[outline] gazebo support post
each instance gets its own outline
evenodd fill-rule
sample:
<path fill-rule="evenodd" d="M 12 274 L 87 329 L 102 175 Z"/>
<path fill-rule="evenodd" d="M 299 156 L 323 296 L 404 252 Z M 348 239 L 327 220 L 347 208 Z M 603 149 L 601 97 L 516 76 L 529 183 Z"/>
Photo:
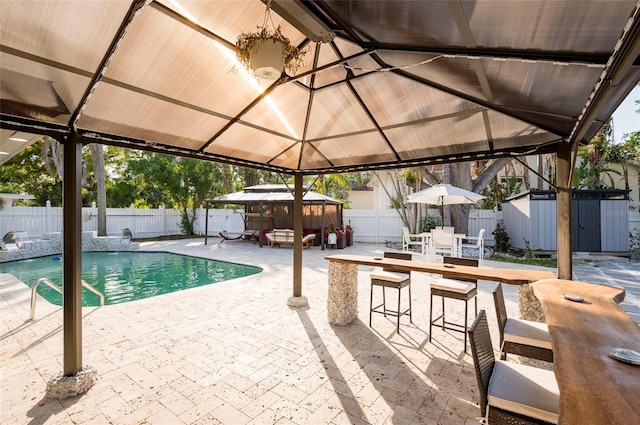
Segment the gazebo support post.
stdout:
<path fill-rule="evenodd" d="M 204 245 L 207 245 L 208 239 L 208 230 L 209 212 L 209 204 L 207 203 L 205 219 L 205 236 Z"/>
<path fill-rule="evenodd" d="M 569 143 L 560 143 L 557 149 L 557 175 L 556 202 L 557 216 L 556 220 L 557 224 L 557 257 L 558 279 L 572 280 L 572 251 L 571 228 L 571 204 L 572 200 L 570 176 L 571 166 L 571 149 Z"/>
<path fill-rule="evenodd" d="M 321 250 L 325 250 L 325 242 L 324 244 L 325 238 L 326 216 L 325 218 L 326 211 L 326 202 L 322 202 L 322 217 L 321 238 Z"/>
<path fill-rule="evenodd" d="M 308 301 L 306 297 L 302 296 L 302 244 L 303 222 L 303 175 L 298 173 L 294 175 L 294 242 L 293 265 L 293 296 L 288 299 L 288 305 L 294 307 L 300 307 L 308 305 Z"/>
<path fill-rule="evenodd" d="M 97 379 L 97 371 L 89 366 L 83 368 L 82 363 L 82 207 L 81 187 L 82 167 L 82 141 L 79 134 L 75 133 L 70 137 L 66 136 L 64 141 L 63 210 L 63 290 L 63 372 L 47 383 L 47 398 L 61 399 L 76 396 L 85 392 L 94 385 Z"/>
<path fill-rule="evenodd" d="M 260 222 L 259 241 L 259 247 L 263 247 L 262 238 L 264 227 L 264 208 L 263 203 L 259 203 L 260 213 Z M 248 205 L 245 205 L 245 212 L 248 208 Z"/>

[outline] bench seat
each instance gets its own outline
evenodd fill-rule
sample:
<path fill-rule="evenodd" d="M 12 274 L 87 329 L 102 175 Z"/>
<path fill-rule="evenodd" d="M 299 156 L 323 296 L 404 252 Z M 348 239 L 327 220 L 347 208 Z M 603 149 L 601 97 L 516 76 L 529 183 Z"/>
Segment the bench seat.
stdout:
<path fill-rule="evenodd" d="M 288 245 L 294 245 L 294 231 L 290 229 L 273 229 L 272 231 L 266 234 L 269 246 L 273 247 L 277 245 L 280 246 L 283 244 Z M 307 234 L 302 240 L 303 248 L 310 248 L 313 244 L 315 238 L 315 234 Z"/>

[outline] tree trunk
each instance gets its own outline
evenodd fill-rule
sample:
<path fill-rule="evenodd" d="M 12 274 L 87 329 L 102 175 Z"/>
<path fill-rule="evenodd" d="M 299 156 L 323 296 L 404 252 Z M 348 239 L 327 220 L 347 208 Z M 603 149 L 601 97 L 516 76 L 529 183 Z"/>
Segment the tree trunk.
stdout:
<path fill-rule="evenodd" d="M 449 179 L 452 185 L 468 190 L 473 191 L 473 181 L 471 177 L 471 167 L 469 162 L 449 163 L 450 174 L 449 172 Z M 455 229 L 456 233 L 462 233 L 466 234 L 468 230 L 468 218 L 471 205 L 451 205 L 450 211 L 452 224 Z"/>
<path fill-rule="evenodd" d="M 497 172 L 507 164 L 512 159 L 508 158 L 500 158 L 493 161 L 490 165 L 483 169 L 480 175 L 474 181 L 471 176 L 471 166 L 469 162 L 461 162 L 449 164 L 450 170 L 450 180 L 452 185 L 477 193 L 481 193 L 488 185 L 492 178 L 496 176 Z M 470 205 L 452 205 L 450 210 L 451 212 L 452 223 L 457 233 L 468 233 L 468 222 L 469 212 L 472 206 Z M 479 171 L 480 167 L 476 167 L 475 170 Z"/>
<path fill-rule="evenodd" d="M 107 236 L 106 215 L 106 180 L 104 162 L 104 158 L 103 145 L 95 143 L 91 145 L 91 150 L 93 162 L 93 171 L 96 182 L 97 210 L 98 208 L 98 236 Z"/>

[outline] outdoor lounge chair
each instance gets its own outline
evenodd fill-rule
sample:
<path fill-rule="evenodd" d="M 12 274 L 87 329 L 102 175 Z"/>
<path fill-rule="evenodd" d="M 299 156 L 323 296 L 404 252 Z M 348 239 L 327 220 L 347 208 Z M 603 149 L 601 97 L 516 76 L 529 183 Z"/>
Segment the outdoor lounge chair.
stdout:
<path fill-rule="evenodd" d="M 21 247 L 19 242 L 20 240 L 19 236 L 20 232 L 10 231 L 5 234 L 2 241 L 2 251 L 12 251 L 20 249 Z"/>
<path fill-rule="evenodd" d="M 480 393 L 480 403 L 481 415 L 487 418 L 487 424 L 557 424 L 559 414 L 559 391 L 557 382 L 553 371 L 496 359 L 491 341 L 485 310 L 481 310 L 469 329 L 468 333 L 478 386 Z"/>
<path fill-rule="evenodd" d="M 277 245 L 280 246 L 283 244 L 294 245 L 294 231 L 290 229 L 273 229 L 272 232 L 266 233 L 266 237 L 269 245 L 272 248 Z M 313 233 L 304 236 L 302 240 L 303 248 L 312 248 L 316 235 Z"/>
<path fill-rule="evenodd" d="M 553 354 L 548 326 L 544 323 L 512 318 L 508 318 L 502 288 L 502 284 L 498 283 L 492 292 L 493 294 L 500 335 L 501 359 L 506 360 L 507 353 L 509 353 L 550 362 L 553 362 Z"/>
<path fill-rule="evenodd" d="M 219 242 L 222 243 L 225 241 L 239 240 L 243 238 L 248 236 L 252 239 L 254 244 L 259 241 L 258 230 L 246 230 L 239 233 L 233 233 L 225 231 L 219 232 L 219 236 L 223 239 Z"/>
<path fill-rule="evenodd" d="M 133 235 L 130 229 L 128 228 L 124 228 L 122 231 L 122 243 L 130 243 L 133 238 Z"/>

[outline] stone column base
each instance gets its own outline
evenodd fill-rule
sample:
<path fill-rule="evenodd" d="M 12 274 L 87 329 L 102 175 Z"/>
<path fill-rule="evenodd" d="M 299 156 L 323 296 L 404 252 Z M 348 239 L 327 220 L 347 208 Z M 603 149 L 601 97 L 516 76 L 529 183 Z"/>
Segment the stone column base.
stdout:
<path fill-rule="evenodd" d="M 526 320 L 545 323 L 545 318 L 544 313 L 540 301 L 538 300 L 529 284 L 524 284 L 519 287 L 519 296 L 520 318 Z"/>
<path fill-rule="evenodd" d="M 545 323 L 545 318 L 544 313 L 540 302 L 533 292 L 533 290 L 529 284 L 520 285 L 519 292 L 519 297 L 520 319 Z M 535 359 L 519 356 L 520 363 L 549 370 L 553 370 L 553 363 Z"/>
<path fill-rule="evenodd" d="M 62 373 L 47 383 L 47 388 L 45 398 L 56 399 L 62 399 L 76 396 L 86 392 L 96 383 L 98 375 L 97 370 L 89 366 L 84 366 L 82 370 L 76 374 L 71 376 L 63 376 Z"/>
<path fill-rule="evenodd" d="M 328 274 L 328 304 L 327 306 L 329 323 L 341 326 L 346 325 L 357 319 L 357 299 L 358 273 L 357 264 L 349 263 L 342 263 L 330 260 Z"/>
<path fill-rule="evenodd" d="M 293 296 L 288 298 L 287 303 L 288 306 L 296 308 L 303 307 L 308 305 L 308 300 L 306 296 L 301 296 L 295 297 L 297 296 Z"/>

